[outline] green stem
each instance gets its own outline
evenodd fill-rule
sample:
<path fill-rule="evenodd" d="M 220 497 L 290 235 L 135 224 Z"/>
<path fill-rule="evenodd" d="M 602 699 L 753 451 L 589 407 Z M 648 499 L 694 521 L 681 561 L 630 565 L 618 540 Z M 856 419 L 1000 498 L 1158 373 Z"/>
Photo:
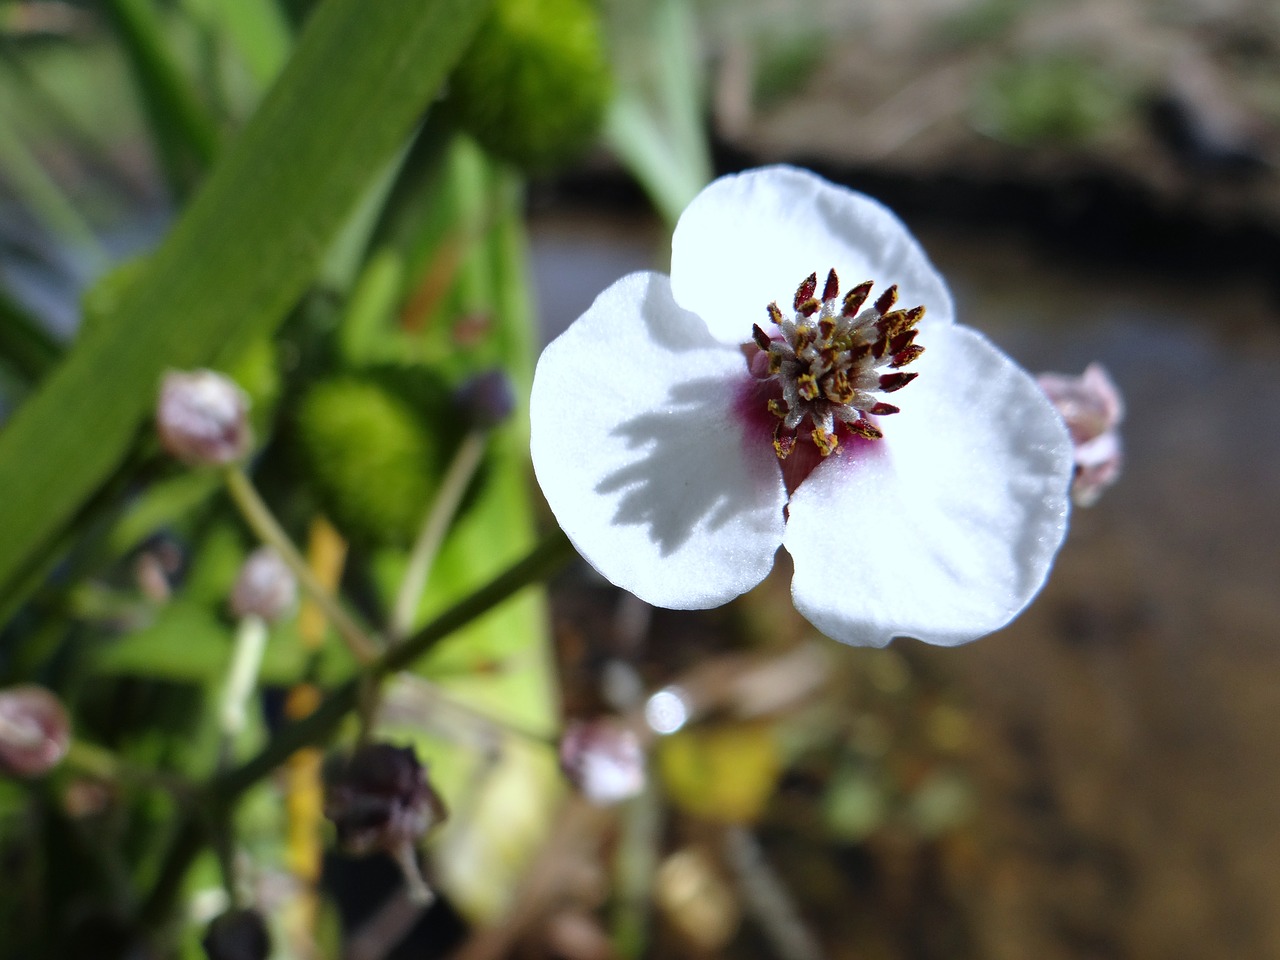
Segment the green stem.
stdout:
<path fill-rule="evenodd" d="M 479 429 L 469 432 L 458 449 L 443 479 L 437 496 L 425 516 L 398 593 L 389 630 L 390 643 L 394 644 L 409 633 L 417 613 L 420 598 L 436 557 L 470 483 L 482 461 L 488 433 Z"/>
<path fill-rule="evenodd" d="M 324 741 L 359 702 L 359 689 L 365 677 L 380 677 L 407 667 L 426 653 L 438 642 L 485 613 L 526 586 L 550 576 L 566 563 L 575 553 L 564 534 L 558 530 L 533 548 L 530 553 L 486 585 L 448 609 L 412 636 L 385 653 L 327 696 L 313 713 L 281 729 L 256 757 L 218 778 L 215 788 L 220 797 L 232 800 L 274 769 L 296 750 Z"/>
<path fill-rule="evenodd" d="M 259 617 L 251 614 L 242 618 L 237 628 L 232 660 L 224 688 L 220 714 L 220 727 L 226 753 L 229 757 L 235 739 L 244 728 L 248 700 L 256 685 L 268 636 L 267 624 Z"/>
<path fill-rule="evenodd" d="M 242 794 L 273 771 L 297 750 L 324 742 L 358 704 L 360 689 L 366 677 L 379 677 L 406 668 L 444 638 L 484 614 L 525 587 L 553 575 L 576 554 L 567 538 L 558 530 L 536 545 L 531 552 L 476 592 L 454 605 L 405 641 L 385 653 L 328 695 L 314 712 L 280 729 L 259 754 L 240 766 L 217 774 L 204 791 L 205 803 L 196 806 L 184 818 L 161 867 L 155 887 L 142 906 L 138 919 L 152 925 L 168 916 L 187 870 L 208 841 L 211 824 L 226 816 Z"/>
<path fill-rule="evenodd" d="M 273 515 L 241 467 L 229 467 L 224 474 L 228 492 L 249 526 L 265 544 L 275 548 L 303 588 L 320 607 L 358 661 L 366 665 L 377 657 L 378 647 L 318 579 Z"/>

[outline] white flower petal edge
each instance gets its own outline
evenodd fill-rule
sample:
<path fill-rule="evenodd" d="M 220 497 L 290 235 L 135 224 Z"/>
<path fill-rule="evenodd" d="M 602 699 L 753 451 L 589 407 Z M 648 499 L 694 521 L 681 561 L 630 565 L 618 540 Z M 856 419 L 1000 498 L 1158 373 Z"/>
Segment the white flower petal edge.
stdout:
<path fill-rule="evenodd" d="M 918 243 L 895 214 L 872 198 L 826 181 L 811 172 L 788 166 L 771 166 L 719 178 L 699 193 L 680 217 L 672 239 L 671 286 L 677 304 L 701 317 L 713 336 L 729 344 L 748 341 L 753 323 L 764 324 L 767 304 L 776 300 L 786 311 L 799 283 L 816 271 L 820 286 L 829 268 L 837 269 L 843 290 L 870 279 L 876 283 L 874 296 L 891 284 L 899 285 L 899 302 L 908 306 L 925 304 L 927 311 L 921 335 L 932 326 L 953 323 L 954 309 L 949 290 Z"/>
<path fill-rule="evenodd" d="M 869 456 L 833 459 L 819 466 L 792 496 L 784 543 L 794 560 L 793 600 L 798 610 L 823 633 L 849 644 L 882 646 L 898 635 L 942 645 L 961 644 L 1002 627 L 1027 605 L 1041 587 L 1066 531 L 1072 447 L 1063 423 L 1031 377 L 974 330 L 955 326 L 931 332 L 902 412 L 885 421 L 886 439 Z"/>
<path fill-rule="evenodd" d="M 579 552 L 610 581 L 652 604 L 679 610 L 716 607 L 756 585 L 769 571 L 783 535 L 785 493 L 773 451 L 768 443 L 745 444 L 737 419 L 729 415 L 734 393 L 747 375 L 741 352 L 712 338 L 699 318 L 681 309 L 671 297 L 668 277 L 653 272 L 627 275 L 600 294 L 589 310 L 544 350 L 537 367 L 531 398 L 531 453 L 537 479 L 556 518 Z"/>

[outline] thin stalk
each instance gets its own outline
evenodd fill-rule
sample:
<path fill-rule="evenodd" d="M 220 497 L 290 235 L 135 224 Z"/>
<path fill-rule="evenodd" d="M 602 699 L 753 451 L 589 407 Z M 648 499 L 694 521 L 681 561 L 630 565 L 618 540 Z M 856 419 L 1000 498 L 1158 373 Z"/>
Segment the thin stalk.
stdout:
<path fill-rule="evenodd" d="M 483 459 L 487 438 L 487 431 L 474 429 L 464 438 L 446 472 L 435 500 L 425 515 L 397 596 L 389 629 L 390 642 L 394 644 L 409 633 L 412 628 L 421 595 L 425 587 L 436 556 L 455 517 L 464 495 Z"/>
<path fill-rule="evenodd" d="M 404 642 L 389 650 L 327 696 L 314 712 L 281 728 L 256 756 L 240 766 L 217 775 L 204 790 L 205 805 L 190 810 L 181 823 L 159 872 L 157 882 L 140 910 L 139 920 L 152 925 L 168 916 L 186 871 L 207 843 L 210 822 L 230 810 L 243 793 L 274 770 L 299 749 L 324 742 L 357 704 L 364 676 L 380 676 L 407 667 L 443 639 L 484 614 L 525 587 L 552 575 L 574 556 L 573 548 L 563 533 L 557 530 L 533 548 L 526 556 L 477 591 L 451 607 Z"/>
<path fill-rule="evenodd" d="M 232 800 L 272 771 L 297 749 L 323 742 L 358 704 L 360 687 L 366 676 L 382 676 L 406 668 L 446 637 L 484 614 L 526 586 L 548 577 L 561 568 L 574 554 L 572 546 L 562 532 L 557 530 L 533 548 L 530 553 L 487 584 L 445 611 L 415 634 L 363 667 L 360 673 L 331 692 L 311 714 L 281 728 L 258 755 L 220 778 L 215 787 L 220 797 Z"/>
<path fill-rule="evenodd" d="M 237 629 L 232 660 L 224 689 L 219 719 L 224 748 L 228 756 L 235 739 L 244 728 L 249 697 L 255 688 L 268 636 L 267 626 L 261 617 L 251 614 L 241 619 Z"/>
<path fill-rule="evenodd" d="M 321 609 L 336 629 L 359 663 L 368 664 L 377 658 L 378 647 L 318 579 L 273 515 L 242 468 L 237 466 L 226 469 L 224 476 L 229 494 L 249 526 L 263 542 L 275 548 L 295 576 L 302 587 Z"/>

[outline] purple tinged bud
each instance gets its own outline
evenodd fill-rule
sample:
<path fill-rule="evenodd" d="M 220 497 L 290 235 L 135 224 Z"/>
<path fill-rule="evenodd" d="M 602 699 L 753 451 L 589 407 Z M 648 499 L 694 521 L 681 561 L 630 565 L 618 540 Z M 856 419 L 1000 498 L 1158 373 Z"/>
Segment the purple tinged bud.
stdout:
<path fill-rule="evenodd" d="M 443 802 L 430 785 L 425 767 L 418 761 L 412 747 L 399 748 L 385 743 L 370 743 L 357 748 L 351 755 L 333 760 L 326 766 L 324 815 L 335 824 L 339 846 L 351 854 L 362 855 L 380 851 L 399 856 L 406 846 L 413 846 L 434 826 L 443 821 L 447 815 Z"/>
<path fill-rule="evenodd" d="M 463 383 L 455 393 L 455 401 L 466 413 L 474 426 L 487 428 L 496 427 L 510 417 L 515 407 L 515 397 L 511 381 L 502 370 L 494 368 L 473 376 Z"/>
<path fill-rule="evenodd" d="M 191 466 L 221 466 L 240 461 L 249 451 L 252 441 L 248 418 L 249 401 L 246 394 L 229 378 L 210 369 L 186 372 L 170 371 L 164 375 L 156 411 L 156 424 L 161 443 L 171 455 Z"/>
<path fill-rule="evenodd" d="M 44 688 L 34 685 L 22 685 L 0 690 L 0 772 L 23 778 L 39 777 L 54 768 L 65 756 L 70 744 L 70 723 L 67 713 L 58 698 Z"/>
<path fill-rule="evenodd" d="M 209 960 L 266 960 L 271 952 L 270 938 L 265 921 L 257 910 L 231 908 L 215 918 L 210 924 L 201 942 Z"/>
<path fill-rule="evenodd" d="M 1119 478 L 1123 462 L 1123 448 L 1119 428 L 1124 416 L 1124 402 L 1121 394 L 1101 364 L 1091 362 L 1081 376 L 1047 373 L 1038 374 L 1037 381 L 1066 424 L 1074 446 L 1075 474 L 1072 486 L 1072 496 L 1077 505 L 1085 507 L 1094 505 L 1104 490 Z"/>
<path fill-rule="evenodd" d="M 294 575 L 278 552 L 273 547 L 263 546 L 252 552 L 242 566 L 232 591 L 229 603 L 232 614 L 240 619 L 254 614 L 270 624 L 293 610 L 297 601 L 297 583 Z"/>
<path fill-rule="evenodd" d="M 608 806 L 638 795 L 645 786 L 645 756 L 638 737 L 635 732 L 620 722 L 609 718 L 601 718 L 591 721 L 573 721 L 567 727 L 560 741 L 560 764 L 566 776 L 588 801 L 597 806 Z"/>

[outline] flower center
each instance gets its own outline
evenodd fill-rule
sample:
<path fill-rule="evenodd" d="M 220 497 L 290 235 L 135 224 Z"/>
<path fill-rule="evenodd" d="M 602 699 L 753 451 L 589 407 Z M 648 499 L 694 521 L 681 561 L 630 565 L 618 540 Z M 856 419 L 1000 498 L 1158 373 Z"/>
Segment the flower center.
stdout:
<path fill-rule="evenodd" d="M 775 381 L 779 395 L 767 400 L 768 411 L 777 421 L 773 431 L 773 445 L 779 461 L 788 459 L 800 441 L 811 440 L 824 459 L 839 447 L 838 429 L 841 424 L 853 435 L 875 441 L 884 435 L 868 417 L 899 413 L 899 408 L 876 397 L 902 389 L 919 374 L 901 370 L 920 356 L 924 348 L 914 342 L 925 308 L 893 309 L 898 297 L 897 285 L 889 286 L 870 307 L 863 309 L 874 282 L 859 283 L 841 298 L 835 269 L 829 271 L 820 300 L 817 296 L 817 273 L 809 275 L 795 292 L 793 319 L 785 318 L 776 302 L 768 304 L 768 318 L 777 331 L 773 336 L 754 324 L 753 339 L 760 352 L 750 366 L 763 379 Z"/>

